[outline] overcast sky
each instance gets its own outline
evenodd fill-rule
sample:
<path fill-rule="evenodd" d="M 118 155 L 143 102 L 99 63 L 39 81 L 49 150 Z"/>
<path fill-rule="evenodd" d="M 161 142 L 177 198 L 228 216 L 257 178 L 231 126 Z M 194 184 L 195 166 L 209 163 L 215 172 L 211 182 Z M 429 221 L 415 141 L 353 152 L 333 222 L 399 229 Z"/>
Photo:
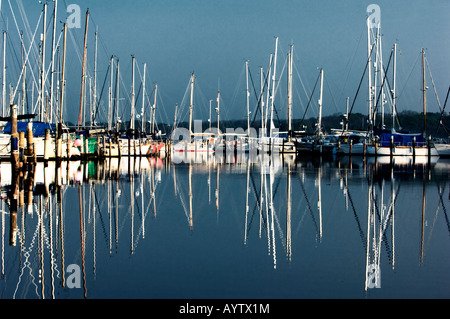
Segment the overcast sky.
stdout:
<path fill-rule="evenodd" d="M 80 101 L 82 51 L 86 13 L 89 7 L 88 40 L 88 73 L 93 77 L 94 65 L 94 33 L 98 29 L 97 85 L 99 93 L 103 86 L 100 121 L 106 112 L 109 77 L 107 73 L 111 55 L 120 61 L 122 109 L 120 113 L 125 119 L 129 116 L 131 85 L 131 55 L 136 57 L 135 81 L 137 94 L 143 72 L 143 64 L 146 63 L 146 88 L 148 96 L 158 82 L 158 121 L 173 123 L 175 104 L 181 109 L 189 104 L 186 93 L 191 73 L 195 71 L 195 119 L 207 120 L 209 116 L 209 100 L 215 108 L 217 93 L 220 89 L 221 120 L 246 119 L 245 80 L 245 60 L 249 61 L 250 72 L 256 89 L 259 89 L 260 66 L 267 73 L 270 55 L 275 51 L 275 37 L 279 38 L 277 68 L 277 78 L 285 71 L 279 83 L 275 104 L 280 117 L 285 117 L 286 80 L 285 61 L 290 44 L 294 44 L 294 117 L 301 118 L 319 73 L 319 67 L 324 69 L 323 111 L 325 115 L 345 112 L 347 96 L 353 102 L 367 57 L 367 35 L 366 22 L 368 5 L 377 4 L 380 8 L 383 56 L 386 65 L 394 42 L 398 43 L 397 68 L 397 103 L 399 111 L 405 110 L 422 111 L 420 50 L 424 48 L 438 96 L 442 107 L 450 81 L 450 0 L 383 1 L 335 0 L 304 1 L 296 0 L 138 0 L 133 1 L 105 0 L 58 0 L 57 39 L 61 35 L 62 23 L 71 14 L 66 7 L 73 3 L 80 8 L 80 28 L 70 28 L 67 40 L 67 104 L 64 112 L 65 120 L 76 122 Z M 8 29 L 7 56 L 8 63 L 7 81 L 15 87 L 17 80 L 17 56 L 20 52 L 19 30 L 33 34 L 35 30 L 42 33 L 42 21 L 38 24 L 43 4 L 35 0 L 3 1 L 1 9 L 4 21 L 3 29 Z M 367 113 L 367 80 L 363 81 L 353 112 Z M 431 79 L 427 78 L 428 110 L 439 112 Z M 51 46 L 53 2 L 49 0 L 47 19 L 47 50 Z M 317 116 L 317 89 L 307 117 Z M 250 109 L 254 111 L 256 100 L 252 91 Z M 139 96 L 136 105 L 139 112 L 143 97 Z M 24 24 L 26 14 L 29 27 Z"/>

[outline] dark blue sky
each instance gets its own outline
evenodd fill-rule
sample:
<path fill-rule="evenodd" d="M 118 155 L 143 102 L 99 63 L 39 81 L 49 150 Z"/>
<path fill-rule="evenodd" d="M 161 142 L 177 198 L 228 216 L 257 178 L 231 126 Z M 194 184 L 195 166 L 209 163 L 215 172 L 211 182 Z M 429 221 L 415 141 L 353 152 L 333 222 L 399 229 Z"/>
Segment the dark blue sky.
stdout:
<path fill-rule="evenodd" d="M 449 59 L 450 47 L 450 2 L 446 0 L 378 1 L 344 0 L 297 1 L 291 0 L 191 0 L 113 1 L 89 0 L 58 0 L 58 17 L 61 22 L 67 17 L 66 8 L 69 4 L 77 4 L 81 10 L 81 28 L 72 28 L 69 33 L 67 55 L 67 102 L 65 113 L 65 120 L 76 122 L 80 96 L 81 57 L 86 9 L 90 10 L 88 52 L 88 72 L 93 75 L 94 47 L 94 33 L 97 28 L 99 37 L 97 86 L 100 90 L 105 80 L 110 56 L 115 55 L 120 61 L 122 106 L 125 119 L 129 116 L 131 84 L 131 55 L 136 57 L 136 92 L 139 86 L 144 63 L 147 63 L 146 90 L 150 95 L 154 82 L 158 82 L 158 120 L 173 123 L 175 106 L 188 107 L 185 95 L 191 73 L 196 73 L 195 119 L 207 119 L 209 115 L 209 99 L 215 101 L 219 88 L 221 93 L 221 119 L 244 119 L 246 115 L 244 62 L 248 60 L 252 77 L 259 90 L 259 67 L 267 71 L 270 54 L 274 52 L 275 37 L 279 38 L 277 77 L 281 73 L 290 44 L 294 44 L 294 117 L 301 119 L 321 66 L 325 73 L 323 111 L 325 115 L 345 112 L 346 97 L 353 101 L 367 59 L 366 7 L 372 3 L 379 5 L 381 12 L 383 59 L 387 62 L 393 43 L 398 42 L 397 71 L 398 110 L 422 111 L 420 50 L 424 46 L 438 95 L 442 106 L 449 83 L 450 63 Z M 38 1 L 21 0 L 29 22 L 31 34 L 35 29 L 43 6 Z M 8 22 L 8 35 L 11 40 L 10 46 L 18 45 L 18 33 L 8 2 L 2 1 L 2 11 Z M 277 92 L 276 108 L 280 116 L 285 117 L 286 80 L 285 71 Z M 364 81 L 355 104 L 354 112 L 367 113 L 367 80 Z M 431 81 L 427 78 L 429 111 L 439 111 Z M 51 16 L 54 2 L 49 1 L 47 46 L 51 43 Z M 101 115 L 106 113 L 108 78 L 104 89 Z M 19 9 L 13 4 L 14 14 L 20 29 L 24 29 Z M 317 93 L 313 104 L 306 116 L 317 116 Z M 14 83 L 18 81 L 10 66 L 7 79 Z M 250 108 L 254 109 L 256 101 L 252 93 Z M 136 104 L 140 111 L 142 101 L 140 96 Z M 62 28 L 62 23 L 58 22 L 58 33 Z"/>

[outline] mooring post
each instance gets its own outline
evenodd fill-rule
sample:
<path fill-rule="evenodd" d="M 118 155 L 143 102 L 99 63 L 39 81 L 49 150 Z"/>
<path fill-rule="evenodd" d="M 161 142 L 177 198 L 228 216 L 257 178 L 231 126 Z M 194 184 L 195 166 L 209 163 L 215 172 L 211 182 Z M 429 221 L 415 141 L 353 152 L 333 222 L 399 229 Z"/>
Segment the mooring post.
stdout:
<path fill-rule="evenodd" d="M 28 122 L 26 130 L 27 148 L 26 154 L 27 158 L 27 162 L 30 162 L 35 163 L 36 161 L 36 159 L 34 147 L 34 141 L 33 137 L 32 122 Z"/>
<path fill-rule="evenodd" d="M 51 143 L 50 138 L 50 131 L 49 129 L 45 129 L 44 147 L 44 161 L 47 162 L 49 158 L 50 146 Z"/>

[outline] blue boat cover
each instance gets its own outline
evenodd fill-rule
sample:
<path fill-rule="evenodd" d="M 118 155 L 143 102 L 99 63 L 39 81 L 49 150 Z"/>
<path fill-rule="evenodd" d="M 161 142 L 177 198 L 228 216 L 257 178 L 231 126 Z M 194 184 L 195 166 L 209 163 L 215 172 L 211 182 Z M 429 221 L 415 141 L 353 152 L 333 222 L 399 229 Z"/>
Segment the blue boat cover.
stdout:
<path fill-rule="evenodd" d="M 390 146 L 391 136 L 393 136 L 393 141 L 395 146 L 412 146 L 414 137 L 415 137 L 415 145 L 418 146 L 425 146 L 426 142 L 422 134 L 411 134 L 391 133 L 382 133 L 381 136 L 380 142 L 381 146 L 385 146 L 386 147 Z"/>
<path fill-rule="evenodd" d="M 31 121 L 32 125 L 33 136 L 45 136 L 45 129 L 50 129 L 50 131 L 55 131 L 56 129 L 56 124 L 45 123 L 41 122 L 32 122 Z M 17 131 L 20 132 L 26 132 L 26 129 L 29 122 L 22 122 L 18 121 L 17 124 Z M 3 133 L 7 134 L 11 134 L 11 123 L 9 120 L 3 130 Z"/>

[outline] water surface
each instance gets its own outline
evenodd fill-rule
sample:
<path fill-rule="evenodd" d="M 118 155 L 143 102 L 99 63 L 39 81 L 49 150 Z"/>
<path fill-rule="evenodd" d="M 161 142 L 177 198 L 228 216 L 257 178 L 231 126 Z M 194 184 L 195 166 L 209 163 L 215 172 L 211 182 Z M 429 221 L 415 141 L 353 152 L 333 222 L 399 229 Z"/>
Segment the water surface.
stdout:
<path fill-rule="evenodd" d="M 350 298 L 354 299 L 403 298 L 450 298 L 450 230 L 447 212 L 450 196 L 448 181 L 450 162 L 441 159 L 430 164 L 388 164 L 381 160 L 357 158 L 297 160 L 285 157 L 256 158 L 249 161 L 245 156 L 229 159 L 204 156 L 180 160 L 115 158 L 104 162 L 79 162 L 38 164 L 34 172 L 13 178 L 9 163 L 1 163 L 2 209 L 1 275 L 0 286 L 1 299 L 153 298 L 162 299 L 230 298 L 249 299 Z"/>

